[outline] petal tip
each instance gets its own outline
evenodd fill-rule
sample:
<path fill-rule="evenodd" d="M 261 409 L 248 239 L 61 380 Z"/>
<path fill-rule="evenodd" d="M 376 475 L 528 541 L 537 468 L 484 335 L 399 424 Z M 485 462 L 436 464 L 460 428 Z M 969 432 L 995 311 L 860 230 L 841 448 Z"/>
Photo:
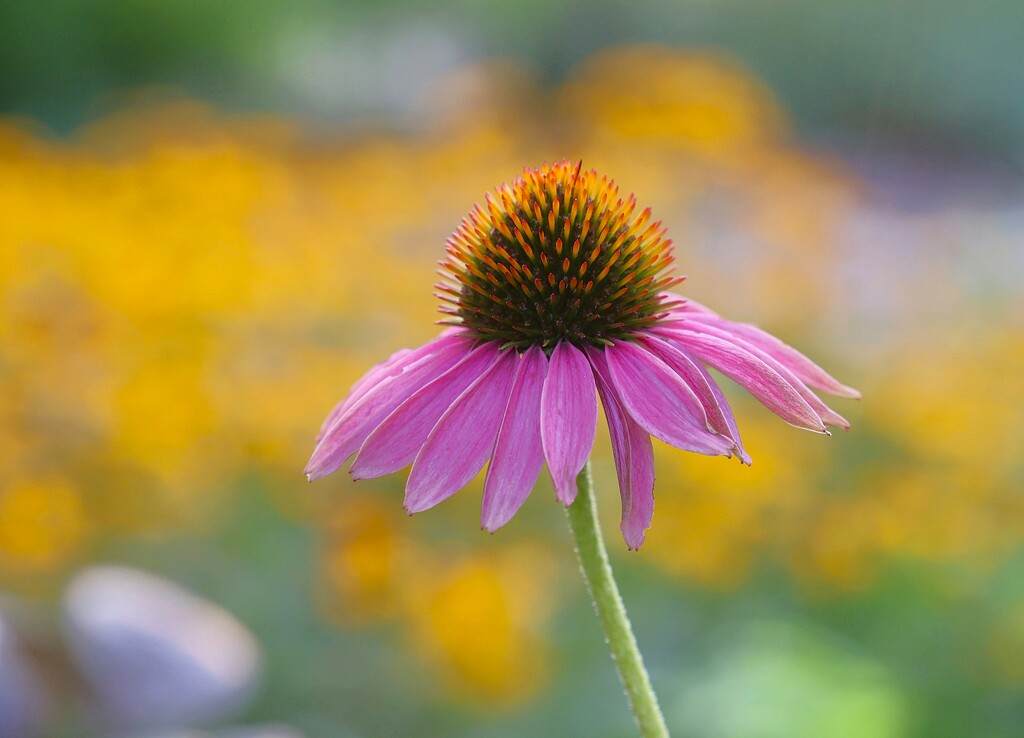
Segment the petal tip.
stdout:
<path fill-rule="evenodd" d="M 644 543 L 646 538 L 646 528 L 639 531 L 632 531 L 622 530 L 622 535 L 627 547 L 627 551 L 634 552 L 638 552 Z"/>
<path fill-rule="evenodd" d="M 359 480 L 376 476 L 381 476 L 381 474 L 374 474 L 366 470 L 367 463 L 360 463 L 360 456 L 357 454 L 355 458 L 352 462 L 347 471 L 353 480 Z"/>
<path fill-rule="evenodd" d="M 492 514 L 482 515 L 481 520 L 481 530 L 493 535 L 496 531 L 504 525 L 500 517 L 492 512 L 490 513 Z"/>
<path fill-rule="evenodd" d="M 802 424 L 798 424 L 787 421 L 791 426 L 801 429 L 810 431 L 811 432 L 828 436 L 831 436 L 831 432 L 828 428 L 828 426 L 824 421 L 819 418 L 817 425 L 811 425 L 810 423 Z"/>
<path fill-rule="evenodd" d="M 331 472 L 325 472 L 323 468 L 311 465 L 307 465 L 303 472 L 308 482 L 311 483 L 321 478 L 328 476 Z"/>
<path fill-rule="evenodd" d="M 568 483 L 555 483 L 556 493 L 556 499 L 566 507 L 570 506 L 576 499 L 578 493 L 578 489 L 574 480 Z"/>

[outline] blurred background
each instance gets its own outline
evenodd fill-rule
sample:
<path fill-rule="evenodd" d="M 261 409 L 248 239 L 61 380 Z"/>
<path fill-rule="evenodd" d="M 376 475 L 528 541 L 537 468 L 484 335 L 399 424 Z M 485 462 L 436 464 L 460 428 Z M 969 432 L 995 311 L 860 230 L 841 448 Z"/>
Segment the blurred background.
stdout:
<path fill-rule="evenodd" d="M 545 479 L 513 522 L 493 536 L 479 532 L 479 483 L 423 516 L 402 513 L 402 475 L 354 484 L 343 474 L 309 486 L 300 474 L 323 416 L 373 362 L 435 336 L 434 266 L 446 237 L 487 189 L 543 162 L 570 157 L 609 174 L 669 225 L 686 293 L 733 319 L 759 323 L 864 392 L 864 400 L 834 404 L 854 427 L 829 439 L 795 431 L 728 386 L 754 466 L 659 449 L 655 523 L 641 552 L 628 554 L 617 533 L 618 501 L 603 424 L 594 462 L 614 566 L 674 734 L 696 738 L 1012 738 L 1024 734 L 1024 72 L 1024 8 L 1018 0 L 824 2 L 808 0 L 474 2 L 211 0 L 0 1 L 0 736 L 210 736 L 248 738 L 391 736 L 631 736 L 632 720 L 577 573 L 562 514 Z"/>

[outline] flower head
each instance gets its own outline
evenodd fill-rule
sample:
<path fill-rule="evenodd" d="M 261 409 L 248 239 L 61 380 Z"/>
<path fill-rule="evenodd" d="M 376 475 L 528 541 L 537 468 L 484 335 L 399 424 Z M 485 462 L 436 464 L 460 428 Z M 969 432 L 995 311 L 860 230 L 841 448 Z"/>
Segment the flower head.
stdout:
<path fill-rule="evenodd" d="M 792 425 L 827 434 L 826 424 L 849 426 L 809 388 L 849 397 L 859 396 L 798 352 L 754 326 L 727 321 L 701 305 L 665 291 L 682 280 L 667 274 L 672 262 L 671 243 L 648 209 L 637 212 L 634 197 L 621 198 L 614 182 L 567 161 L 532 171 L 486 196 L 449 239 L 437 292 L 448 329 L 420 348 L 400 351 L 368 372 L 326 419 L 306 473 L 310 480 L 331 474 L 355 453 L 350 472 L 356 480 L 391 474 L 411 464 L 404 506 L 411 513 L 430 508 L 465 486 L 490 460 L 484 485 L 482 525 L 491 532 L 510 520 L 532 490 L 546 461 L 559 501 L 569 506 L 576 496 L 576 477 L 585 465 L 595 439 L 600 395 L 609 429 L 622 500 L 622 533 L 629 548 L 639 548 L 652 519 L 654 476 L 652 436 L 680 449 L 749 460 L 727 400 L 705 367 L 712 366 L 744 387 L 768 408 Z"/>
<path fill-rule="evenodd" d="M 442 280 L 436 287 L 449 323 L 460 326 L 481 339 L 524 350 L 535 345 L 551 350 L 564 340 L 580 347 L 609 345 L 615 339 L 626 340 L 657 323 L 664 315 L 662 291 L 683 280 L 664 275 L 672 261 L 671 248 L 660 222 L 651 222 L 650 208 L 637 214 L 634 196 L 622 199 L 614 182 L 578 165 L 565 162 L 538 170 L 527 170 L 523 177 L 487 196 L 484 207 L 477 206 L 448 241 L 448 258 L 441 263 Z"/>

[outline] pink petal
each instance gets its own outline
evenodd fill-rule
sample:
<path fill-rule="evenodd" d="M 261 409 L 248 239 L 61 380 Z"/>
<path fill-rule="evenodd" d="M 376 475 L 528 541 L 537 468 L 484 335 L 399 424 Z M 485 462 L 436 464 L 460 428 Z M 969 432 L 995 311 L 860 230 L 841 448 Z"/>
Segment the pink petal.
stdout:
<path fill-rule="evenodd" d="M 701 325 L 698 329 L 691 327 L 698 325 L 691 321 L 687 325 L 693 330 L 715 336 L 748 352 L 762 361 L 774 370 L 793 387 L 821 419 L 827 424 L 849 429 L 849 422 L 829 407 L 792 372 L 772 355 L 742 338 L 719 326 L 707 325 Z"/>
<path fill-rule="evenodd" d="M 598 390 L 601 396 L 612 446 L 622 503 L 622 514 L 620 528 L 627 546 L 632 550 L 639 549 L 644 542 L 646 529 L 650 527 L 653 515 L 655 471 L 652 443 L 648 434 L 625 410 L 611 380 L 604 356 L 598 349 L 588 348 L 587 353 L 594 369 Z"/>
<path fill-rule="evenodd" d="M 386 360 L 374 366 L 354 384 L 345 398 L 334 407 L 323 423 L 316 438 L 317 444 L 340 417 L 359 400 L 383 380 L 400 373 L 409 365 L 430 354 L 435 353 L 443 347 L 465 339 L 466 331 L 460 328 L 447 328 L 435 339 L 416 349 L 403 348 L 395 352 Z"/>
<path fill-rule="evenodd" d="M 544 459 L 540 431 L 541 398 L 548 365 L 547 357 L 541 348 L 533 346 L 521 357 L 507 406 L 504 413 L 485 481 L 482 508 L 482 526 L 491 533 L 505 524 L 512 518 L 528 497 L 540 474 Z"/>
<path fill-rule="evenodd" d="M 733 341 L 749 351 L 775 370 L 798 391 L 801 396 L 819 416 L 824 423 L 848 430 L 851 426 L 847 420 L 829 407 L 794 374 L 788 368 L 777 361 L 775 357 L 744 341 L 734 338 Z"/>
<path fill-rule="evenodd" d="M 407 483 L 404 506 L 411 513 L 423 511 L 439 503 L 466 485 L 483 467 L 494 446 L 502 416 L 508 404 L 518 356 L 514 349 L 502 353 L 497 361 L 456 399 L 433 428 L 416 457 Z"/>
<path fill-rule="evenodd" d="M 374 428 L 362 444 L 350 470 L 353 479 L 358 480 L 382 476 L 399 470 L 413 462 L 437 422 L 461 394 L 499 361 L 499 351 L 493 343 L 485 343 L 477 348 L 461 362 L 408 397 Z"/>
<path fill-rule="evenodd" d="M 743 462 L 749 465 L 750 459 L 743 448 L 735 421 L 730 408 L 717 384 L 699 363 L 677 347 L 662 339 L 653 336 L 641 339 L 642 344 L 656 356 L 666 363 L 695 393 L 705 411 L 710 429 L 733 440 L 736 446 L 737 454 Z"/>
<path fill-rule="evenodd" d="M 705 375 L 722 411 L 729 429 L 729 435 L 735 442 L 737 455 L 742 462 L 748 466 L 752 463 L 751 458 L 743 446 L 735 417 L 723 392 L 704 367 L 697 363 L 698 366 Z M 693 360 L 695 358 L 687 354 L 682 348 L 676 347 L 683 353 Z"/>
<path fill-rule="evenodd" d="M 675 447 L 708 455 L 730 455 L 735 444 L 732 440 L 709 429 L 707 417 L 693 390 L 664 362 L 645 349 L 633 343 L 621 341 L 605 349 L 611 382 L 628 414 L 650 434 Z"/>
<path fill-rule="evenodd" d="M 576 479 L 589 457 L 596 435 L 598 410 L 595 383 L 590 364 L 582 352 L 567 341 L 562 341 L 555 348 L 551 356 L 542 396 L 541 419 L 541 437 L 545 456 L 558 498 L 565 505 L 570 505 L 577 495 Z"/>
<path fill-rule="evenodd" d="M 356 451 L 373 429 L 397 407 L 411 395 L 459 362 L 470 352 L 472 344 L 462 336 L 444 336 L 407 354 L 386 369 L 371 370 L 372 377 L 364 377 L 357 385 L 360 392 L 365 391 L 337 416 L 318 443 L 304 472 L 311 481 L 333 473 Z"/>
<path fill-rule="evenodd" d="M 400 372 L 402 368 L 433 351 L 433 341 L 417 350 L 403 349 L 396 352 L 386 360 L 372 367 L 352 387 L 346 397 L 335 406 L 322 424 L 316 439 L 318 443 L 339 418 L 356 402 L 362 398 L 366 393 L 386 378 L 394 373 Z"/>
<path fill-rule="evenodd" d="M 800 380 L 808 385 L 837 396 L 856 398 L 861 398 L 860 392 L 841 383 L 812 361 L 801 353 L 772 335 L 751 324 L 740 323 L 724 320 L 713 314 L 694 313 L 686 317 L 699 324 L 694 326 L 688 325 L 683 326 L 698 331 L 702 330 L 699 323 L 717 327 L 730 334 L 741 338 L 771 356 Z"/>
<path fill-rule="evenodd" d="M 691 352 L 741 385 L 770 410 L 787 422 L 802 428 L 827 433 L 821 419 L 796 388 L 777 371 L 752 352 L 734 342 L 706 333 L 700 333 L 675 326 L 665 332 L 673 338 L 676 344 Z"/>

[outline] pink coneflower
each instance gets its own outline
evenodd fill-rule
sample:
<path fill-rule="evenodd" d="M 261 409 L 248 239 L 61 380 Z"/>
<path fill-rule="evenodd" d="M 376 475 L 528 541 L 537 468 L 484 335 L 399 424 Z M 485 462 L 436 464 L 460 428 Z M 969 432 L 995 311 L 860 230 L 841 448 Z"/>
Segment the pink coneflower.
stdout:
<path fill-rule="evenodd" d="M 577 495 L 576 478 L 586 463 L 595 439 L 600 395 L 607 420 L 622 499 L 621 531 L 630 549 L 640 548 L 653 515 L 654 464 L 651 436 L 680 449 L 709 455 L 734 456 L 749 464 L 731 408 L 706 367 L 712 367 L 737 382 L 779 417 L 795 426 L 826 434 L 826 424 L 848 427 L 846 421 L 820 400 L 810 388 L 848 397 L 858 396 L 800 353 L 752 325 L 734 323 L 666 290 L 683 280 L 667 275 L 673 259 L 665 230 L 647 209 L 637 212 L 634 197 L 621 198 L 615 182 L 569 161 L 532 171 L 487 195 L 449 240 L 437 292 L 448 329 L 423 347 L 400 351 L 368 372 L 326 419 L 306 472 L 310 481 L 332 473 L 355 453 L 350 472 L 355 480 L 391 474 L 411 464 L 404 504 L 410 514 L 428 509 L 462 489 L 490 460 L 484 484 L 481 525 L 492 532 L 510 520 L 528 497 L 546 461 L 558 499 L 568 507 Z"/>

